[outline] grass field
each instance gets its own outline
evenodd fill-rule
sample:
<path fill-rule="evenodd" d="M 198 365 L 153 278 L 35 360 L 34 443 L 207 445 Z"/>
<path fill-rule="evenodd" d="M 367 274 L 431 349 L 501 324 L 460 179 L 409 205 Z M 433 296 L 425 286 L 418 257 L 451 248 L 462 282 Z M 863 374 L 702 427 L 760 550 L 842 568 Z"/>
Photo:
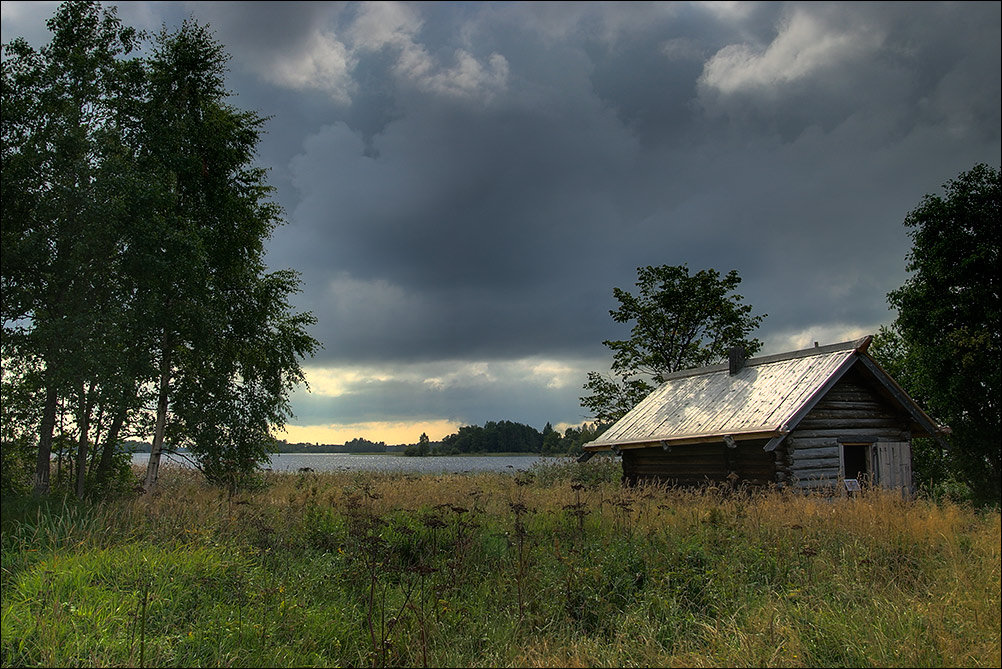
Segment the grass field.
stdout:
<path fill-rule="evenodd" d="M 892 493 L 870 491 L 851 499 L 769 492 L 678 491 L 658 487 L 620 488 L 617 463 L 546 465 L 520 475 L 266 474 L 261 488 L 230 497 L 202 483 L 194 472 L 168 468 L 157 495 L 99 504 L 4 499 L 2 534 L 2 666 L 481 666 L 831 666 L 847 667 L 1000 666 L 1000 517 L 998 511 L 979 511 L 947 502 L 907 501 Z"/>

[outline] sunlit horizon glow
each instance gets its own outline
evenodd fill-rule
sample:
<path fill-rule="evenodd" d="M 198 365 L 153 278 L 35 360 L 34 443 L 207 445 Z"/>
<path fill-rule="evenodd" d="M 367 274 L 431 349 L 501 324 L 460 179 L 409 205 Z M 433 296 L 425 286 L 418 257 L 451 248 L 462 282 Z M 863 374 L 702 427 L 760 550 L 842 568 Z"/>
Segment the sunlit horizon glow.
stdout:
<path fill-rule="evenodd" d="M 383 442 L 388 445 L 413 444 L 418 442 L 421 434 L 425 432 L 431 441 L 440 441 L 443 437 L 457 432 L 461 424 L 453 421 L 441 419 L 412 422 L 398 421 L 378 421 L 344 424 L 333 423 L 324 425 L 286 425 L 285 431 L 275 431 L 274 436 L 290 443 L 302 443 L 340 445 L 357 438 L 362 438 L 375 443 Z"/>
<path fill-rule="evenodd" d="M 286 425 L 284 432 L 275 431 L 274 436 L 290 443 L 303 443 L 327 445 L 341 445 L 356 438 L 361 438 L 374 443 L 384 442 L 387 446 L 418 443 L 421 434 L 426 433 L 431 442 L 437 442 L 454 433 L 467 424 L 443 419 L 411 422 L 404 422 L 378 421 L 348 424 L 310 425 Z M 580 428 L 582 424 L 558 423 L 550 425 L 554 430 L 563 435 L 568 428 Z"/>

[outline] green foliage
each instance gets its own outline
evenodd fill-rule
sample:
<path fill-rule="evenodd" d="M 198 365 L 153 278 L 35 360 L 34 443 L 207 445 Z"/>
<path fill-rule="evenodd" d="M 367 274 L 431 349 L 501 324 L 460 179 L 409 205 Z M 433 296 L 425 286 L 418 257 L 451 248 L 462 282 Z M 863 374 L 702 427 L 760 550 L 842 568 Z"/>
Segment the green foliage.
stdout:
<path fill-rule="evenodd" d="M 467 453 L 541 452 L 543 436 L 540 432 L 530 426 L 505 420 L 499 422 L 489 421 L 482 427 L 474 425 L 461 427 L 457 433 L 443 437 L 441 452 Z"/>
<path fill-rule="evenodd" d="M 913 477 L 921 493 L 937 497 L 948 496 L 955 500 L 970 499 L 970 488 L 953 474 L 949 453 L 937 439 L 915 438 L 912 442 L 912 459 Z M 916 362 L 910 355 L 910 350 L 894 325 L 880 327 L 867 352 L 922 406 L 926 406 L 926 399 L 921 395 L 922 391 L 917 382 Z"/>
<path fill-rule="evenodd" d="M 429 438 L 426 433 L 421 433 L 418 444 L 407 446 L 404 451 L 404 456 L 427 456 L 431 454 L 431 443 Z"/>
<path fill-rule="evenodd" d="M 542 438 L 542 444 L 541 449 L 543 453 L 552 454 L 560 451 L 560 434 L 555 430 L 549 422 L 547 422 L 541 434 Z"/>
<path fill-rule="evenodd" d="M 599 422 L 612 424 L 646 396 L 672 372 L 716 363 L 726 357 L 730 348 L 740 346 L 749 357 L 760 349 L 761 341 L 747 337 L 760 323 L 765 316 L 752 316 L 752 306 L 741 303 L 744 297 L 734 292 L 742 280 L 734 269 L 722 277 L 715 269 L 701 270 L 692 275 L 686 265 L 674 266 L 638 267 L 637 295 L 614 287 L 613 294 L 621 306 L 609 313 L 617 323 L 633 323 L 629 339 L 602 342 L 613 351 L 612 373 L 608 375 L 590 371 L 584 388 L 592 394 L 581 397 L 581 402 Z"/>
<path fill-rule="evenodd" d="M 116 279 L 122 234 L 128 226 L 121 197 L 133 178 L 126 139 L 131 120 L 128 95 L 122 93 L 135 83 L 136 62 L 125 58 L 137 45 L 137 33 L 119 22 L 114 9 L 102 9 L 98 3 L 65 3 L 48 22 L 53 40 L 37 53 L 20 38 L 4 46 L 2 98 L 3 174 L 2 262 L 4 358 L 40 370 L 38 453 L 34 485 L 40 492 L 48 489 L 48 463 L 58 402 L 68 409 L 80 432 L 76 479 L 82 489 L 88 430 L 98 393 L 98 379 L 109 381 L 102 350 L 114 328 L 104 321 L 121 313 L 120 284 Z"/>
<path fill-rule="evenodd" d="M 405 448 L 404 453 L 405 456 L 427 456 L 431 454 L 431 443 L 429 438 L 426 433 L 421 433 L 418 444 L 409 445 Z"/>
<path fill-rule="evenodd" d="M 26 439 L 19 439 L 11 441 L 4 441 L 2 445 L 2 460 L 0 460 L 0 494 L 23 494 L 31 489 L 32 480 L 29 473 L 33 469 L 36 447 L 33 441 Z"/>
<path fill-rule="evenodd" d="M 580 398 L 581 405 L 589 410 L 597 421 L 613 424 L 654 390 L 655 386 L 643 378 L 630 378 L 626 376 L 617 377 L 612 374 L 603 374 L 590 370 L 587 375 L 587 381 L 583 388 L 592 394 Z"/>
<path fill-rule="evenodd" d="M 913 243 L 906 266 L 911 275 L 904 285 L 888 295 L 889 304 L 899 312 L 892 328 L 884 330 L 884 336 L 898 339 L 889 344 L 891 363 L 905 388 L 924 404 L 933 417 L 951 427 L 949 461 L 951 472 L 967 483 L 980 500 L 1000 503 L 1002 436 L 1002 339 L 999 282 L 1002 189 L 999 170 L 980 164 L 945 184 L 945 196 L 925 195 L 921 204 L 904 219 Z"/>
<path fill-rule="evenodd" d="M 37 442 L 34 488 L 40 493 L 49 490 L 50 454 L 67 455 L 76 494 L 110 489 L 122 470 L 114 458 L 124 437 L 153 435 L 147 489 L 155 484 L 160 451 L 168 434 L 175 445 L 188 446 L 209 478 L 216 482 L 244 480 L 267 457 L 273 428 L 280 428 L 290 415 L 289 392 L 304 379 L 299 361 L 320 346 L 306 331 L 315 319 L 292 309 L 288 298 L 300 289 L 298 275 L 290 270 L 266 271 L 263 244 L 283 219 L 263 170 L 253 165 L 265 118 L 229 105 L 225 84 L 227 53 L 206 28 L 188 20 L 176 31 L 161 30 L 147 55 L 134 55 L 147 38 L 120 22 L 115 10 L 90 1 L 60 4 L 49 24 L 52 42 L 36 52 L 21 38 L 3 46 L 3 212 L 2 225 L 4 482 L 20 480 L 8 466 L 24 469 L 23 443 Z"/>
<path fill-rule="evenodd" d="M 584 452 L 583 445 L 598 438 L 612 424 L 590 423 L 585 423 L 578 427 L 570 427 L 566 428 L 559 445 L 557 452 L 573 456 L 579 455 Z"/>
<path fill-rule="evenodd" d="M 7 352 L 7 340 L 6 335 L 0 347 L 4 364 L 2 369 L 3 381 L 0 385 L 0 479 L 0 493 L 6 495 L 10 493 L 22 493 L 31 489 L 32 484 L 31 473 L 34 468 L 34 459 L 37 449 L 35 438 L 39 424 L 40 373 L 29 365 L 8 364 L 16 360 L 16 356 Z"/>
<path fill-rule="evenodd" d="M 583 452 L 582 445 L 597 438 L 607 426 L 586 423 L 577 427 L 567 427 L 562 436 L 548 422 L 541 433 L 530 426 L 508 421 L 489 421 L 482 427 L 474 425 L 461 427 L 458 432 L 447 436 L 437 444 L 429 444 L 429 453 L 435 455 L 457 455 L 465 453 L 495 453 L 518 452 L 540 453 L 546 455 L 578 455 Z M 405 455 L 419 455 L 420 443 L 405 450 Z"/>
<path fill-rule="evenodd" d="M 544 486 L 560 484 L 580 484 L 593 485 L 609 483 L 619 483 L 622 478 L 622 467 L 620 461 L 608 453 L 599 453 L 582 464 L 573 459 L 542 460 L 536 463 L 530 468 L 529 473 L 535 483 Z"/>
<path fill-rule="evenodd" d="M 361 437 L 356 437 L 340 445 L 301 443 L 289 443 L 284 440 L 275 441 L 275 452 L 286 453 L 379 453 L 386 452 L 387 446 L 384 441 L 374 442 Z"/>

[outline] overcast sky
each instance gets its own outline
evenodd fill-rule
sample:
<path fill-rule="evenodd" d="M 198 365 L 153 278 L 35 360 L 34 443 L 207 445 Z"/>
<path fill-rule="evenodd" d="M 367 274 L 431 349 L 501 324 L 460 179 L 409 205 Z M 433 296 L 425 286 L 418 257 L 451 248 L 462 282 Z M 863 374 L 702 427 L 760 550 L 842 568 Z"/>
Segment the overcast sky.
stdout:
<path fill-rule="evenodd" d="M 926 195 L 979 162 L 1000 166 L 1000 7 L 998 2 L 968 3 L 297 3 L 124 3 L 118 14 L 128 25 L 153 31 L 191 17 L 210 26 L 232 57 L 229 84 L 236 105 L 271 117 L 259 154 L 288 218 L 269 243 L 269 264 L 301 271 L 305 289 L 295 303 L 319 319 L 313 333 L 325 347 L 306 367 L 312 392 L 296 392 L 288 440 L 339 443 L 357 436 L 396 443 L 416 442 L 422 430 L 436 440 L 461 426 L 508 419 L 535 427 L 578 425 L 587 417 L 579 402 L 587 370 L 608 371 L 612 359 L 601 341 L 629 337 L 629 326 L 612 323 L 613 287 L 633 289 L 638 266 L 666 264 L 740 272 L 744 300 L 766 317 L 758 333 L 766 354 L 853 339 L 893 320 L 885 294 L 903 284 L 910 241 L 902 220 Z M 2 2 L 2 40 L 23 36 L 36 46 L 44 44 L 55 3 Z"/>

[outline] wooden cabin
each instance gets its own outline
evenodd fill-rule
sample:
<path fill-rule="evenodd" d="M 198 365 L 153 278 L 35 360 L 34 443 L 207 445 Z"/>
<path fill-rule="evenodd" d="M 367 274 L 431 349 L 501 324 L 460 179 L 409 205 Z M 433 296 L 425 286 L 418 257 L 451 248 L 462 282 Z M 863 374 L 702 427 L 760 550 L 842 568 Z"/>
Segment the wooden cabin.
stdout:
<path fill-rule="evenodd" d="M 661 481 L 679 485 L 700 485 L 711 483 L 764 485 L 776 484 L 808 488 L 830 486 L 854 490 L 857 482 L 913 492 L 911 439 L 915 437 L 940 437 L 943 431 L 866 352 L 873 337 L 868 336 L 856 341 L 743 360 L 740 349 L 732 350 L 729 363 L 673 373 L 653 392 L 597 439 L 583 446 L 587 454 L 605 450 L 616 451 L 622 458 L 624 482 Z"/>

